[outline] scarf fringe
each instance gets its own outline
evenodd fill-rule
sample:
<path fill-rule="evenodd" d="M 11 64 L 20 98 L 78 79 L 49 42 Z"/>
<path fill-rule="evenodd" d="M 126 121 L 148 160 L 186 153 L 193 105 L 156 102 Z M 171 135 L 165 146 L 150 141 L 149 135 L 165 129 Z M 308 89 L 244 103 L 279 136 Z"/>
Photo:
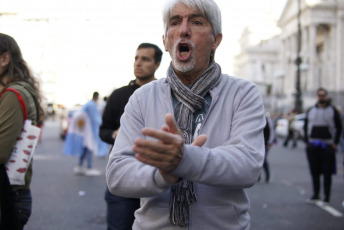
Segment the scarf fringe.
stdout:
<path fill-rule="evenodd" d="M 197 201 L 197 197 L 195 191 L 193 182 L 183 179 L 182 181 L 177 184 L 172 186 L 171 190 L 170 209 L 170 222 L 175 225 L 184 226 L 188 225 L 189 223 L 189 205 L 192 203 Z"/>

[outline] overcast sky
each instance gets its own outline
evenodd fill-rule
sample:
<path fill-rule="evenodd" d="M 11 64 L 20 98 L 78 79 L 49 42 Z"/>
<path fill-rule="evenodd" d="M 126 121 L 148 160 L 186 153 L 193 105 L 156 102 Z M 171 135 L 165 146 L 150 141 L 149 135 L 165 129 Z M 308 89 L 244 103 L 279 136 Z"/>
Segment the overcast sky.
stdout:
<path fill-rule="evenodd" d="M 164 0 L 125 0 L 121 1 L 103 0 L 1 0 L 0 9 L 19 12 L 18 16 L 22 18 L 49 18 L 51 26 L 40 29 L 27 29 L 25 25 L 17 24 L 11 27 L 2 25 L 1 31 L 13 36 L 22 48 L 24 57 L 36 73 L 44 73 L 39 76 L 45 79 L 55 75 L 56 81 L 56 87 L 49 88 L 49 91 L 54 91 L 54 102 L 66 104 L 83 103 L 90 99 L 92 92 L 96 90 L 103 96 L 109 94 L 113 89 L 125 85 L 134 78 L 133 71 L 133 64 L 136 48 L 140 43 L 145 42 L 156 43 L 163 51 L 162 34 L 163 34 L 161 10 Z M 287 0 L 216 0 L 222 13 L 223 40 L 216 52 L 215 60 L 220 64 L 224 73 L 233 74 L 233 56 L 239 52 L 238 40 L 244 28 L 249 25 L 253 27 L 260 38 L 266 38 L 271 34 L 272 30 L 269 24 L 278 19 Z M 170 62 L 169 54 L 164 52 L 162 63 L 156 74 L 157 78 L 165 77 L 166 70 Z M 47 52 L 37 57 L 37 49 L 41 49 L 46 48 Z"/>

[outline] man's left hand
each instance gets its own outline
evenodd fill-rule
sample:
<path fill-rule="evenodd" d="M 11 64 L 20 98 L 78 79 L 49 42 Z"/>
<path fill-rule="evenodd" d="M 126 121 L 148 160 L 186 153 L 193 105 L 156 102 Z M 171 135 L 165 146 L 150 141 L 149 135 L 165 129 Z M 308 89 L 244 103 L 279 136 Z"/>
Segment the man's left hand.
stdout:
<path fill-rule="evenodd" d="M 165 119 L 169 132 L 167 132 L 164 130 L 159 130 L 148 128 L 142 129 L 142 133 L 146 136 L 153 137 L 159 141 L 150 140 L 146 140 L 142 138 L 136 139 L 134 143 L 133 150 L 136 154 L 135 156 L 138 160 L 142 162 L 156 167 L 163 172 L 169 173 L 176 169 L 182 159 L 183 155 L 184 140 L 183 139 L 176 124 L 173 120 L 171 114 L 167 114 Z"/>
<path fill-rule="evenodd" d="M 180 178 L 170 173 L 176 169 L 180 162 L 183 156 L 183 151 L 184 141 L 181 132 L 176 124 L 173 119 L 171 114 L 167 114 L 165 118 L 167 124 L 163 126 L 161 130 L 150 129 L 146 128 L 142 130 L 142 134 L 156 138 L 159 141 L 150 141 L 138 138 L 133 146 L 133 150 L 136 154 L 136 158 L 140 161 L 144 163 L 149 164 L 158 168 L 160 173 L 166 182 L 173 184 L 177 182 Z M 192 144 L 194 146 L 201 146 L 205 143 L 207 138 L 206 135 L 201 135 L 196 138 Z"/>

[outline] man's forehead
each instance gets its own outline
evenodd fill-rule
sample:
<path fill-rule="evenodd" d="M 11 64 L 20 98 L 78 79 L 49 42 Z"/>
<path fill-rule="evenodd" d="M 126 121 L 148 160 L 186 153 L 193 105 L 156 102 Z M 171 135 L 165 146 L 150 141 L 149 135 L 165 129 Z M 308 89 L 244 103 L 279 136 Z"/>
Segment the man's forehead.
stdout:
<path fill-rule="evenodd" d="M 136 50 L 136 56 L 140 56 L 153 57 L 155 53 L 155 52 L 154 48 L 148 47 L 144 47 L 146 48 L 141 48 Z"/>
<path fill-rule="evenodd" d="M 137 49 L 137 53 L 140 52 L 154 52 L 154 48 L 150 47 L 143 47 L 145 48 L 141 48 Z"/>
<path fill-rule="evenodd" d="M 178 2 L 174 7 L 171 12 L 170 14 L 170 18 L 175 17 L 188 17 L 195 16 L 204 17 L 204 14 L 196 7 L 190 7 L 181 2 Z"/>

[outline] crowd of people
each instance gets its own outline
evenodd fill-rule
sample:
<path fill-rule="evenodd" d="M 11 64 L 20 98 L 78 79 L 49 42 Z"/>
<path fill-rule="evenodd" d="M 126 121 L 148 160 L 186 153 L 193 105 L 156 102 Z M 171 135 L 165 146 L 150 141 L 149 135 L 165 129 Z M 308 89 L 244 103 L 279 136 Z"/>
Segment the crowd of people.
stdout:
<path fill-rule="evenodd" d="M 99 93 L 95 91 L 91 99 L 74 114 L 65 139 L 64 154 L 77 156 L 79 162 L 73 170 L 76 175 L 97 176 L 101 173 L 93 167 L 93 156 L 107 156 L 105 199 L 107 206 L 107 226 L 108 230 L 130 229 L 250 229 L 249 201 L 244 190 L 262 179 L 261 172 L 265 174 L 265 182 L 270 182 L 271 174 L 268 159 L 269 150 L 277 141 L 275 130 L 276 124 L 264 108 L 262 97 L 256 85 L 249 81 L 222 73 L 221 67 L 215 60 L 215 53 L 222 40 L 221 12 L 214 0 L 169 0 L 163 9 L 164 34 L 163 41 L 165 51 L 169 53 L 171 62 L 164 77 L 157 79 L 154 72 L 159 68 L 163 53 L 157 45 L 144 42 L 137 47 L 134 62 L 134 79 L 127 85 L 115 90 L 99 106 Z M 0 34 L 0 180 L 1 229 L 23 229 L 31 214 L 31 202 L 30 183 L 32 175 L 32 161 L 25 170 L 25 182 L 21 185 L 10 184 L 6 171 L 6 164 L 23 126 L 24 117 L 21 104 L 26 104 L 28 116 L 33 125 L 39 125 L 43 117 L 40 106 L 41 96 L 37 80 L 33 76 L 22 57 L 19 47 L 13 38 L 4 34 Z M 318 202 L 321 198 L 320 179 L 324 179 L 323 202 L 330 203 L 332 179 L 336 162 L 335 153 L 340 140 L 344 151 L 342 129 L 343 117 L 331 103 L 326 89 L 320 87 L 317 92 L 317 103 L 305 113 L 303 140 L 306 144 L 306 151 L 314 195 L 306 201 L 310 203 Z M 290 127 L 284 141 L 284 147 L 295 137 Z M 14 92 L 8 89 L 16 89 L 24 100 L 19 100 Z M 290 113 L 287 119 L 291 125 L 294 114 Z"/>

